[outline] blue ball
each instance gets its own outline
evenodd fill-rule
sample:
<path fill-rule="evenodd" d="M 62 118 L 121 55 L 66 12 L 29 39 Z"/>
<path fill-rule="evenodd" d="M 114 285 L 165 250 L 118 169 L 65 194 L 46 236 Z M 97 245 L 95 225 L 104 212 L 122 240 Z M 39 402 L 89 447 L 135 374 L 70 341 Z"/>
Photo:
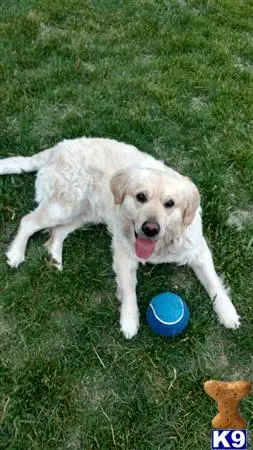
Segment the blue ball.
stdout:
<path fill-rule="evenodd" d="M 169 292 L 165 292 L 154 297 L 150 302 L 147 312 L 147 320 L 151 328 L 154 332 L 164 336 L 174 336 L 179 334 L 184 331 L 189 321 L 189 310 L 184 300 L 183 300 L 177 295 L 173 293 Z"/>

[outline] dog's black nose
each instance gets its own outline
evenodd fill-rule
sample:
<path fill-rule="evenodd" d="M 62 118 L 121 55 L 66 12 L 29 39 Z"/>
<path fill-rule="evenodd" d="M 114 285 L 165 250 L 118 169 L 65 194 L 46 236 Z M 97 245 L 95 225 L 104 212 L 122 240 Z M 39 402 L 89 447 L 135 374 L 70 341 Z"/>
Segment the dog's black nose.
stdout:
<path fill-rule="evenodd" d="M 148 237 L 153 237 L 157 235 L 160 231 L 160 226 L 157 222 L 145 221 L 142 226 L 142 230 L 144 234 Z"/>

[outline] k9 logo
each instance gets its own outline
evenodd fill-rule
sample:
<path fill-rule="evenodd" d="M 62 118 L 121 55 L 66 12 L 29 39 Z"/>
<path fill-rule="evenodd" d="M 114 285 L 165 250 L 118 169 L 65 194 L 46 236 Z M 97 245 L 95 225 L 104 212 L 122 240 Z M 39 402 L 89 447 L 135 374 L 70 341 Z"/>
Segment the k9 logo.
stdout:
<path fill-rule="evenodd" d="M 212 450 L 227 450 L 236 449 L 245 450 L 247 449 L 246 434 L 246 430 L 226 430 L 219 429 L 215 430 L 212 430 Z"/>

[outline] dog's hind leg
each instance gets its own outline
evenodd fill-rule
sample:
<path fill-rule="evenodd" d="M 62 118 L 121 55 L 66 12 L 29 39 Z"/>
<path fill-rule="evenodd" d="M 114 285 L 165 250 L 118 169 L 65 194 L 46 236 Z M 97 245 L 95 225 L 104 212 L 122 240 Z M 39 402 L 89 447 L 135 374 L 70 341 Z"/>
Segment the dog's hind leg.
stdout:
<path fill-rule="evenodd" d="M 83 221 L 79 216 L 70 223 L 66 225 L 56 226 L 58 227 L 53 228 L 49 239 L 45 243 L 44 245 L 47 249 L 52 259 L 52 265 L 56 267 L 58 270 L 62 270 L 62 258 L 63 244 L 68 235 L 74 231 L 78 228 L 83 224 Z"/>
<path fill-rule="evenodd" d="M 20 224 L 17 234 L 6 253 L 7 258 L 7 262 L 10 267 L 17 267 L 25 260 L 25 252 L 28 240 L 34 233 L 46 228 L 51 228 L 61 224 L 67 224 L 72 220 L 71 211 L 66 209 L 58 203 L 47 203 L 43 202 L 35 210 L 22 218 Z"/>

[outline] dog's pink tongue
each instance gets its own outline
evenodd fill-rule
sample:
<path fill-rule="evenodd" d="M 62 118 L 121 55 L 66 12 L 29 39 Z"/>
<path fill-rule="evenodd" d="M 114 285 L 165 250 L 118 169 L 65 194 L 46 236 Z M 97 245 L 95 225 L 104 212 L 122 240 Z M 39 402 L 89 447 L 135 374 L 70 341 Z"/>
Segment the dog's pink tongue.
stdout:
<path fill-rule="evenodd" d="M 144 239 L 138 236 L 136 238 L 135 245 L 135 249 L 137 257 L 143 259 L 147 259 L 152 253 L 155 247 L 156 243 L 156 241 L 149 239 Z"/>

